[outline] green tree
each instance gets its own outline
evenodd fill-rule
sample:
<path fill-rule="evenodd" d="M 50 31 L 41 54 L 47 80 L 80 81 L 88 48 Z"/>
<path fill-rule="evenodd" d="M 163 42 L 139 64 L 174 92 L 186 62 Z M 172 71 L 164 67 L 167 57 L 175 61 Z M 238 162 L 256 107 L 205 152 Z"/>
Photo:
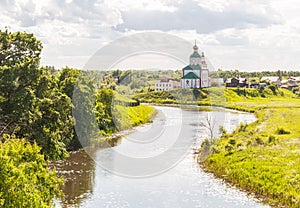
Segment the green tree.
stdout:
<path fill-rule="evenodd" d="M 104 89 L 99 89 L 96 95 L 96 99 L 95 114 L 99 129 L 104 133 L 110 133 L 114 131 L 115 127 L 112 115 L 112 111 L 113 99 L 114 94 L 113 90 L 102 88 Z"/>
<path fill-rule="evenodd" d="M 45 68 L 39 68 L 39 58 L 42 47 L 40 41 L 36 40 L 32 34 L 20 33 L 11 33 L 7 31 L 0 31 L 1 42 L 0 43 L 1 48 L 0 59 L 0 113 L 0 122 L 1 126 L 0 139 L 4 133 L 15 135 L 20 138 L 25 138 L 31 142 L 35 142 L 42 147 L 42 151 L 47 159 L 59 159 L 64 158 L 67 154 L 65 145 L 70 142 L 73 132 L 72 133 L 73 120 L 71 116 L 71 102 L 70 98 L 59 91 L 56 78 Z"/>
<path fill-rule="evenodd" d="M 73 135 L 74 135 L 71 140 L 67 145 L 67 149 L 74 150 L 86 146 L 90 145 L 90 140 L 95 136 L 96 132 L 96 122 L 94 114 L 95 98 L 95 90 L 93 84 L 90 77 L 89 78 L 89 73 L 78 70 L 72 68 L 64 67 L 58 77 L 58 83 L 60 90 L 68 96 L 72 101 L 72 115 L 75 121 L 75 126 L 72 127 Z"/>
<path fill-rule="evenodd" d="M 32 61 L 36 64 L 38 64 L 40 55 L 41 54 L 42 46 L 41 42 L 35 38 L 33 34 L 24 33 L 20 32 L 12 33 L 7 30 L 3 31 L 0 30 L 0 66 L 12 66 L 19 63 L 23 63 L 28 61 L 28 60 Z"/>
<path fill-rule="evenodd" d="M 1 142 L 0 149 L 0 207 L 8 208 L 23 207 L 40 207 L 44 208 L 48 207 L 52 207 L 53 198 L 60 196 L 60 188 L 63 182 L 63 180 L 57 177 L 55 171 L 49 171 L 45 163 L 43 155 L 40 154 L 40 147 L 38 147 L 36 143 L 32 144 L 23 139 L 8 138 L 3 142 Z"/>

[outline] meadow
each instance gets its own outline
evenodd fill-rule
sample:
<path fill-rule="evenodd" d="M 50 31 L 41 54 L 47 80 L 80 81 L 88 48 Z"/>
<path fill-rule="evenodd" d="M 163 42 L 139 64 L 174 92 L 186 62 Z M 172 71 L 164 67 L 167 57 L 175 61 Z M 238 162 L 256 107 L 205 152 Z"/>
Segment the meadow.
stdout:
<path fill-rule="evenodd" d="M 225 98 L 226 102 L 221 103 L 226 107 L 255 113 L 257 117 L 257 121 L 248 125 L 242 124 L 233 132 L 229 134 L 224 131 L 221 139 L 207 140 L 201 145 L 200 163 L 205 170 L 212 172 L 217 176 L 243 189 L 255 194 L 265 202 L 275 207 L 300 207 L 300 127 L 300 99 L 295 97 L 291 92 L 284 90 L 276 90 L 275 93 L 268 90 L 262 93 L 255 89 L 226 89 Z"/>

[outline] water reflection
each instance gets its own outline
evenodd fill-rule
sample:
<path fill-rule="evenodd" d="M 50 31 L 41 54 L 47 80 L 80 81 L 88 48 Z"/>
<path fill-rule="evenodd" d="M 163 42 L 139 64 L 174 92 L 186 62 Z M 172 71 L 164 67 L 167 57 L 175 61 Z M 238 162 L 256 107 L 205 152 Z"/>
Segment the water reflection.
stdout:
<path fill-rule="evenodd" d="M 76 207 L 83 201 L 91 195 L 93 194 L 93 186 L 95 182 L 95 164 L 93 159 L 83 150 L 78 151 L 70 153 L 70 157 L 67 160 L 55 162 L 55 166 L 59 176 L 63 176 L 65 180 L 65 183 L 62 190 L 63 190 L 64 195 L 61 199 L 61 207 Z"/>

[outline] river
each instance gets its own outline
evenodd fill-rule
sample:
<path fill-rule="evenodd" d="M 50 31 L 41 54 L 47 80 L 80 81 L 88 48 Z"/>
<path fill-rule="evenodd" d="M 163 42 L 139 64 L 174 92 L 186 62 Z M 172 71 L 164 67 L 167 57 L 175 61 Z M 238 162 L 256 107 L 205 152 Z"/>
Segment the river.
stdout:
<path fill-rule="evenodd" d="M 161 107 L 156 107 L 158 114 L 152 123 L 137 128 L 120 140 L 119 144 L 111 148 L 73 152 L 67 160 L 56 163 L 56 168 L 59 174 L 64 176 L 66 180 L 63 190 L 65 196 L 55 202 L 57 207 L 83 207 L 87 208 L 102 207 L 112 208 L 117 207 L 139 208 L 182 207 L 192 208 L 197 207 L 227 208 L 256 207 L 270 207 L 257 201 L 254 197 L 226 184 L 222 180 L 214 178 L 213 175 L 204 172 L 197 163 L 194 153 L 203 139 L 208 137 L 208 129 L 199 124 L 210 118 L 214 125 L 214 136 L 219 136 L 218 128 L 222 125 L 228 131 L 235 129 L 240 122 L 246 123 L 253 122 L 256 118 L 251 114 L 221 109 L 210 112 L 201 112 L 171 107 Z"/>

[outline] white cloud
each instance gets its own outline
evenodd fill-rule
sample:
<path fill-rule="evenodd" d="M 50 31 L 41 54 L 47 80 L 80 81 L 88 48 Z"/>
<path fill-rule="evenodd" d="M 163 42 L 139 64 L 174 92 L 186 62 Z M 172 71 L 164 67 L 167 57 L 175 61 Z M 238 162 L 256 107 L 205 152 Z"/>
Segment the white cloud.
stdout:
<path fill-rule="evenodd" d="M 158 29 L 163 31 L 176 30 L 190 30 L 194 29 L 199 33 L 211 33 L 228 28 L 238 28 L 242 29 L 254 26 L 259 27 L 267 27 L 271 25 L 281 23 L 279 16 L 269 5 L 270 4 L 248 1 L 242 1 L 232 0 L 220 10 L 215 10 L 208 9 L 206 5 L 200 2 L 192 1 L 173 2 L 170 6 L 174 6 L 178 8 L 174 11 L 168 12 L 157 10 L 148 10 L 134 9 L 121 12 L 123 20 L 123 24 L 118 25 L 117 27 L 121 32 L 127 29 L 140 30 L 149 30 Z"/>
<path fill-rule="evenodd" d="M 255 0 L 191 0 L 156 0 L 152 1 L 144 0 L 129 0 L 125 1 L 119 0 L 16 0 L 0 0 L 0 30 L 7 26 L 13 31 L 25 31 L 34 33 L 43 43 L 44 47 L 42 60 L 42 64 L 53 65 L 60 67 L 66 65 L 82 67 L 91 55 L 107 43 L 125 35 L 143 31 L 163 31 L 191 41 L 191 46 L 196 38 L 200 48 L 204 50 L 216 68 L 264 69 L 277 68 L 292 69 L 299 68 L 300 42 L 300 15 L 299 17 L 300 3 L 296 0 L 285 1 L 281 0 L 267 1 Z"/>

